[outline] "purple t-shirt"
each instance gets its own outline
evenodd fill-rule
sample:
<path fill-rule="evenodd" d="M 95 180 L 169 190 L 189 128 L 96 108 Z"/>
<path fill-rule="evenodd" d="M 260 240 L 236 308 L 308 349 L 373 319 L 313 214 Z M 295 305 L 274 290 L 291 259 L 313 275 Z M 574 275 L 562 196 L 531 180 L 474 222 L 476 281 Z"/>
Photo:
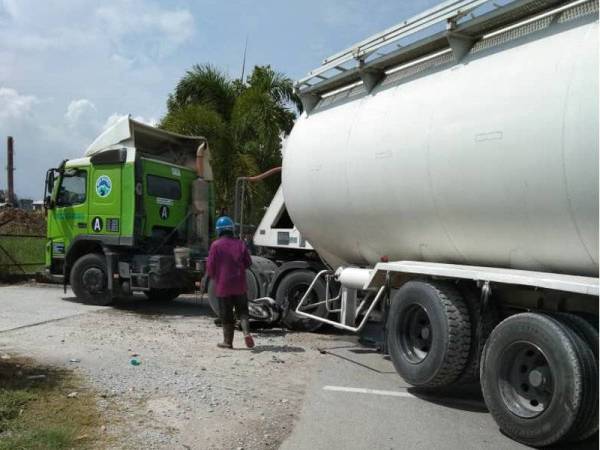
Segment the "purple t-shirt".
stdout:
<path fill-rule="evenodd" d="M 245 243 L 241 240 L 228 236 L 224 236 L 213 242 L 210 248 L 207 263 L 207 272 L 209 277 L 214 280 L 216 287 L 216 293 L 217 297 L 224 297 L 245 294 L 247 290 L 246 277 L 246 270 L 251 264 L 251 258 Z"/>

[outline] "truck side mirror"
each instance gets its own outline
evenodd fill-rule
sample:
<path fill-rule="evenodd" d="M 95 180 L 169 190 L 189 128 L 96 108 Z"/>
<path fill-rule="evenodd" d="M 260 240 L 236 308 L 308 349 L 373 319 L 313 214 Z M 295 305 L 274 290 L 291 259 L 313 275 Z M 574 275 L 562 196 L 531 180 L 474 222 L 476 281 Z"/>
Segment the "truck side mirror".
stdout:
<path fill-rule="evenodd" d="M 53 209 L 54 207 L 54 203 L 51 199 L 51 195 L 47 195 L 44 200 L 44 208 L 47 209 Z"/>
<path fill-rule="evenodd" d="M 44 189 L 44 207 L 46 210 L 53 209 L 55 205 L 51 198 L 54 187 L 55 181 L 55 173 L 58 169 L 49 169 L 46 174 L 46 177 Z"/>

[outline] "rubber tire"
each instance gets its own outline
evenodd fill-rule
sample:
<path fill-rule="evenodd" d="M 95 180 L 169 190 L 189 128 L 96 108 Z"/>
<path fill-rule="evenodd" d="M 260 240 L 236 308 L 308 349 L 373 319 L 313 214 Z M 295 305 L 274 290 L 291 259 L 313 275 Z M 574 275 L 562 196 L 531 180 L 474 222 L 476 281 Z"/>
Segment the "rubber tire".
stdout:
<path fill-rule="evenodd" d="M 566 441 L 576 442 L 584 440 L 596 433 L 599 427 L 598 402 L 598 331 L 593 325 L 583 318 L 573 314 L 565 313 L 555 313 L 551 315 L 568 328 L 582 341 L 579 345 L 580 348 L 586 346 L 589 351 L 581 348 L 582 355 L 588 374 L 584 381 L 584 403 L 577 416 L 575 423 L 569 433 L 564 437 Z"/>
<path fill-rule="evenodd" d="M 275 300 L 282 308 L 282 317 L 281 321 L 288 329 L 303 331 L 314 332 L 320 329 L 324 324 L 316 320 L 304 318 L 295 313 L 296 304 L 290 305 L 289 298 L 290 291 L 299 285 L 305 285 L 308 287 L 314 280 L 316 273 L 309 270 L 293 270 L 284 276 L 278 286 L 276 291 Z M 321 301 L 325 299 L 326 287 L 325 283 L 322 279 L 318 279 L 313 289 L 318 300 Z M 315 309 L 310 312 L 320 317 L 327 318 L 327 310 L 325 304 L 321 304 Z"/>
<path fill-rule="evenodd" d="M 157 288 L 149 291 L 144 291 L 144 295 L 150 300 L 154 302 L 169 302 L 175 300 L 180 294 L 180 290 L 176 288 L 165 288 L 161 289 Z"/>
<path fill-rule="evenodd" d="M 473 289 L 464 289 L 460 291 L 464 298 L 468 307 L 472 333 L 471 334 L 471 346 L 465 369 L 458 379 L 457 383 L 465 384 L 478 382 L 480 375 L 480 366 L 481 356 L 483 352 L 483 344 L 478 346 L 477 333 L 481 315 L 480 310 L 481 299 L 479 293 Z M 484 313 L 481 325 L 482 327 L 480 339 L 482 343 L 485 343 L 495 326 L 500 322 L 500 314 L 495 304 L 490 300 L 488 303 L 488 309 Z"/>
<path fill-rule="evenodd" d="M 72 290 L 80 301 L 86 304 L 104 306 L 109 305 L 114 299 L 111 292 L 107 290 L 101 294 L 93 294 L 88 291 L 84 284 L 82 277 L 85 271 L 93 267 L 100 269 L 106 275 L 107 271 L 106 264 L 106 259 L 104 255 L 95 253 L 91 253 L 78 258 L 70 270 L 70 282 Z"/>
<path fill-rule="evenodd" d="M 469 354 L 471 339 L 471 326 L 468 310 L 465 302 L 455 287 L 449 283 L 420 281 L 409 281 L 397 290 L 392 299 L 387 326 L 387 341 L 389 353 L 396 370 L 402 378 L 412 385 L 422 387 L 442 387 L 454 383 L 465 368 Z M 418 305 L 426 311 L 432 327 L 432 338 L 431 347 L 426 357 L 418 363 L 412 362 L 401 347 L 399 330 L 403 314 L 414 305 Z"/>
<path fill-rule="evenodd" d="M 547 315 L 536 313 L 520 313 L 505 319 L 494 329 L 484 347 L 481 368 L 481 386 L 485 402 L 492 416 L 502 431 L 511 438 L 524 444 L 539 447 L 552 445 L 563 439 L 569 432 L 575 422 L 578 413 L 584 401 L 583 383 L 586 375 L 581 359 L 581 340 L 574 340 L 572 332 L 563 324 Z M 555 388 L 554 396 L 547 410 L 534 418 L 522 418 L 514 414 L 506 407 L 498 386 L 501 358 L 504 350 L 514 343 L 521 341 L 530 342 L 542 350 L 552 370 L 553 379 L 562 381 Z"/>
<path fill-rule="evenodd" d="M 246 274 L 247 290 L 246 294 L 249 301 L 256 299 L 259 295 L 259 287 L 258 282 L 255 275 L 251 269 L 246 269 Z M 209 278 L 207 289 L 208 301 L 211 308 L 216 317 L 220 317 L 219 305 L 219 301 L 215 291 L 215 284 L 213 280 Z"/>

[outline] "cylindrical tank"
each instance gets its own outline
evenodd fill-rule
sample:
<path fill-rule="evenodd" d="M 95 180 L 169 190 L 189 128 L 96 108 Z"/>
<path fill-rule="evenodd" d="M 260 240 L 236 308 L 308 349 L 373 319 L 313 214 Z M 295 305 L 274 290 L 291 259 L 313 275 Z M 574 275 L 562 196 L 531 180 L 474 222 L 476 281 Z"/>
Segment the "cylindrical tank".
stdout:
<path fill-rule="evenodd" d="M 461 62 L 453 63 L 449 53 L 390 74 L 368 95 L 360 85 L 323 99 L 313 111 L 300 117 L 287 141 L 283 164 L 283 191 L 288 212 L 301 233 L 331 265 L 375 265 L 384 255 L 392 260 L 418 260 L 598 276 L 598 13 L 577 18 L 546 19 L 507 31 L 479 42 Z"/>

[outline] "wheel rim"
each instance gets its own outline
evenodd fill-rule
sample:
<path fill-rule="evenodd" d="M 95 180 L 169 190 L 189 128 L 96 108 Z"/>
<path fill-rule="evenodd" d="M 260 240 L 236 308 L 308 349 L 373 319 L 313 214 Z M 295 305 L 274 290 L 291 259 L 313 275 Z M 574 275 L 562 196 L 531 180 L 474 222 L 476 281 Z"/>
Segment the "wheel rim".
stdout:
<path fill-rule="evenodd" d="M 286 313 L 286 318 L 301 322 L 306 330 L 307 329 L 320 326 L 320 322 L 313 319 L 307 318 L 300 316 L 296 313 L 296 308 L 300 302 L 300 301 L 310 286 L 310 283 L 297 283 L 288 291 L 283 308 Z M 319 315 L 315 309 L 319 306 L 312 306 L 312 304 L 319 301 L 318 297 L 314 289 L 309 294 L 303 306 L 302 311 L 312 314 Z"/>
<path fill-rule="evenodd" d="M 514 414 L 522 418 L 533 418 L 544 412 L 551 403 L 554 391 L 554 383 L 551 369 L 547 359 L 542 350 L 534 344 L 529 342 L 516 342 L 504 350 L 500 359 L 500 375 L 498 379 L 499 392 L 506 407 Z"/>
<path fill-rule="evenodd" d="M 82 279 L 83 285 L 87 291 L 91 294 L 100 294 L 104 292 L 106 285 L 106 281 L 104 272 L 100 268 L 96 267 L 91 267 L 86 269 L 82 275 Z"/>
<path fill-rule="evenodd" d="M 432 328 L 430 320 L 426 310 L 419 305 L 412 305 L 403 313 L 403 318 L 399 324 L 398 334 L 400 342 L 399 342 L 403 352 L 411 363 L 420 363 L 427 357 L 431 349 L 432 339 Z"/>
<path fill-rule="evenodd" d="M 290 289 L 287 300 L 288 300 L 288 305 L 285 305 L 291 310 L 295 310 L 300 301 L 304 295 L 309 286 L 310 285 L 302 283 L 296 285 Z M 314 297 L 313 292 L 310 292 L 308 296 L 306 304 L 310 304 Z"/>

